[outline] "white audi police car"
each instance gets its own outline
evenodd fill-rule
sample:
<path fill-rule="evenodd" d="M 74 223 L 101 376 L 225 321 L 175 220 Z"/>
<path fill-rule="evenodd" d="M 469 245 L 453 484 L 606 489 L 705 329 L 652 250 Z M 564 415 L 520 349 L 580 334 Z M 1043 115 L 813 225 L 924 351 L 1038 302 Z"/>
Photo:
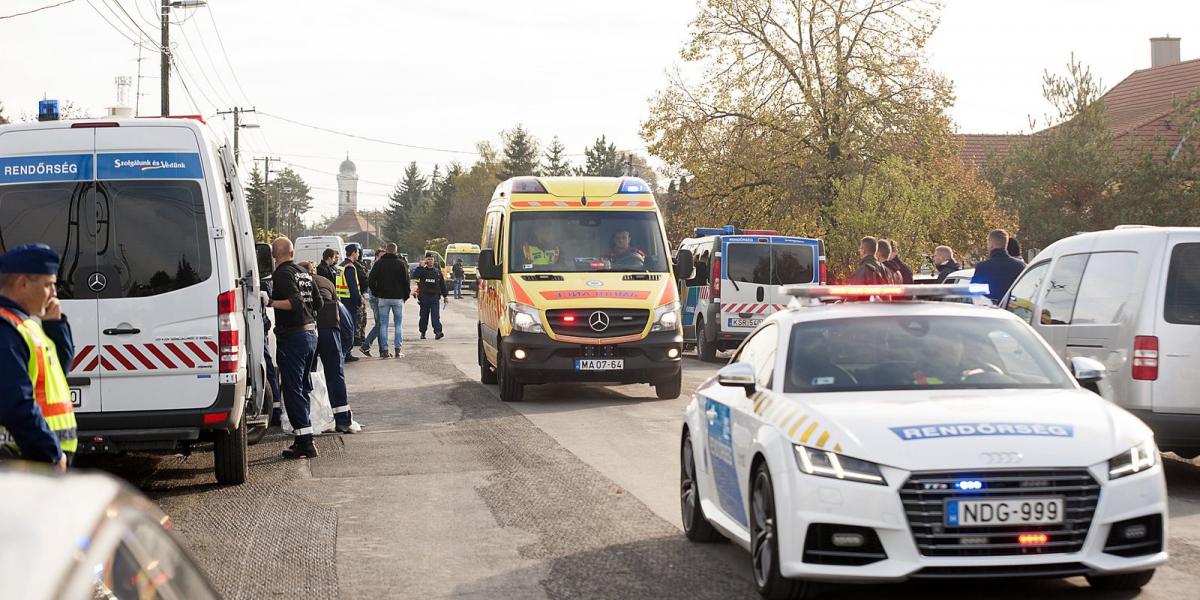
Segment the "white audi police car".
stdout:
<path fill-rule="evenodd" d="M 1137 418 L 1078 385 L 1103 376 L 1103 366 L 1088 358 L 1073 359 L 1070 371 L 1026 323 L 1004 311 L 969 304 L 921 301 L 930 297 L 961 297 L 975 286 L 794 286 L 789 309 L 772 315 L 739 348 L 731 363 L 697 390 L 686 411 L 681 448 L 681 506 L 686 535 L 697 543 L 728 538 L 751 551 L 755 582 L 763 597 L 781 598 L 809 596 L 813 581 L 888 582 L 919 578 L 1059 577 L 1085 575 L 1094 588 L 1139 589 L 1166 560 L 1167 493 L 1152 432 Z M 828 299 L 866 299 L 872 301 L 827 303 Z"/>

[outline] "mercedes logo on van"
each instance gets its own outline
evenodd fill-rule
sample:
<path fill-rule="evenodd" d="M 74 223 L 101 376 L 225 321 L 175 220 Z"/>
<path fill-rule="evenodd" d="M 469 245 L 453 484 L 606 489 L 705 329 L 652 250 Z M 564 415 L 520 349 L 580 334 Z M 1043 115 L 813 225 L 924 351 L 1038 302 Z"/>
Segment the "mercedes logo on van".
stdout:
<path fill-rule="evenodd" d="M 588 322 L 591 329 L 596 332 L 603 332 L 609 327 L 610 321 L 609 316 L 605 313 L 601 311 L 595 311 L 590 316 Z"/>
<path fill-rule="evenodd" d="M 593 280 L 595 279 L 586 281 L 586 285 L 590 287 L 596 288 L 603 287 L 604 282 L 600 280 Z"/>
<path fill-rule="evenodd" d="M 94 292 L 98 293 L 104 290 L 107 285 L 107 279 L 102 273 L 96 272 L 89 275 L 87 282 L 88 288 Z"/>

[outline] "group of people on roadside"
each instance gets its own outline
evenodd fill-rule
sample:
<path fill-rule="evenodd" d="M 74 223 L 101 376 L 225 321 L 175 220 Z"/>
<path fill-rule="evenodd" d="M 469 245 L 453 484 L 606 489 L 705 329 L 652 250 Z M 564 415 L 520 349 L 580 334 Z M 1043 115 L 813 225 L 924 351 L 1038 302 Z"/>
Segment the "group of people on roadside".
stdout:
<path fill-rule="evenodd" d="M 419 331 L 421 339 L 425 339 L 431 323 L 435 339 L 441 340 L 444 336 L 440 310 L 447 305 L 449 294 L 445 280 L 432 255 L 428 253 L 414 269 L 407 262 L 399 253 L 396 243 L 391 243 L 376 251 L 376 258 L 368 277 L 368 303 L 375 316 L 375 324 L 357 345 L 364 356 L 371 356 L 371 344 L 378 341 L 380 358 L 402 358 L 403 337 L 402 333 L 403 305 L 410 297 L 416 299 L 419 305 Z M 392 327 L 392 352 L 389 354 L 388 337 L 389 326 Z M 456 298 L 461 298 L 461 288 L 456 289 Z M 461 263 L 457 272 L 461 272 Z"/>
<path fill-rule="evenodd" d="M 898 246 L 894 240 L 869 236 L 865 236 L 860 240 L 859 251 L 860 263 L 848 280 L 850 284 L 864 285 L 913 284 L 913 269 L 900 257 Z"/>

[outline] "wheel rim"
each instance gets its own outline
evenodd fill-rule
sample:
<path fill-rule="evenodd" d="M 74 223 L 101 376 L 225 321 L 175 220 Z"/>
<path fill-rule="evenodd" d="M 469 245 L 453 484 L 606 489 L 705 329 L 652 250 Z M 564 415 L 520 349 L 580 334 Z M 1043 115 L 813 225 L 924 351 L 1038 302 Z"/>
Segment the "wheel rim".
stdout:
<path fill-rule="evenodd" d="M 767 475 L 763 471 L 756 479 L 752 497 L 753 537 L 753 563 L 756 583 L 761 587 L 766 585 L 771 576 L 775 561 L 773 540 L 775 535 L 775 531 L 772 488 Z"/>
<path fill-rule="evenodd" d="M 696 513 L 696 505 L 698 501 L 695 473 L 693 449 L 690 439 L 685 439 L 682 451 L 683 455 L 681 463 L 681 504 L 685 529 L 691 530 Z"/>

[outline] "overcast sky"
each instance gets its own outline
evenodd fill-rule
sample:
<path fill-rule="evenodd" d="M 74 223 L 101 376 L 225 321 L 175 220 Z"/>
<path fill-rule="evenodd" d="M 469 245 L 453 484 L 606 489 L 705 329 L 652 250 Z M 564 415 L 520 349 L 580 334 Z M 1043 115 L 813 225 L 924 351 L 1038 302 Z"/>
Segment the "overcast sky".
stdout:
<path fill-rule="evenodd" d="M 204 116 L 234 105 L 256 106 L 265 113 L 331 129 L 412 145 L 464 152 L 440 152 L 363 141 L 315 131 L 264 115 L 245 118 L 262 128 L 242 131 L 242 158 L 272 154 L 292 163 L 314 189 L 316 211 L 327 215 L 336 209 L 335 171 L 347 151 L 359 167 L 360 208 L 379 208 L 407 162 L 415 159 L 426 170 L 454 159 L 469 165 L 476 141 L 498 141 L 498 132 L 520 122 L 545 143 L 556 134 L 576 156 L 601 133 L 623 149 L 640 149 L 639 126 L 647 114 L 648 100 L 663 84 L 665 71 L 676 63 L 697 6 L 695 0 L 531 0 L 427 2 L 259 0 L 210 0 L 210 8 L 174 11 L 172 37 L 185 82 Z M 1073 52 L 1110 87 L 1134 70 L 1150 66 L 1149 38 L 1168 34 L 1182 38 L 1183 59 L 1200 57 L 1200 2 L 1172 0 L 946 0 L 940 27 L 927 51 L 931 66 L 954 81 L 957 100 L 952 113 L 961 131 L 1001 133 L 1027 131 L 1027 117 L 1047 111 L 1040 92 L 1042 71 L 1061 70 Z M 154 39 L 143 52 L 141 114 L 158 113 L 157 0 L 76 0 L 71 4 L 26 16 L 0 20 L 0 97 L 10 118 L 34 112 L 41 96 L 71 100 L 99 114 L 116 99 L 115 76 L 138 73 L 137 31 L 121 7 Z M 172 87 L 172 113 L 196 112 L 177 74 Z M 0 0 L 0 15 L 21 12 L 61 0 Z M 230 121 L 215 117 L 209 123 L 230 132 Z M 236 81 L 222 51 L 223 40 Z"/>

